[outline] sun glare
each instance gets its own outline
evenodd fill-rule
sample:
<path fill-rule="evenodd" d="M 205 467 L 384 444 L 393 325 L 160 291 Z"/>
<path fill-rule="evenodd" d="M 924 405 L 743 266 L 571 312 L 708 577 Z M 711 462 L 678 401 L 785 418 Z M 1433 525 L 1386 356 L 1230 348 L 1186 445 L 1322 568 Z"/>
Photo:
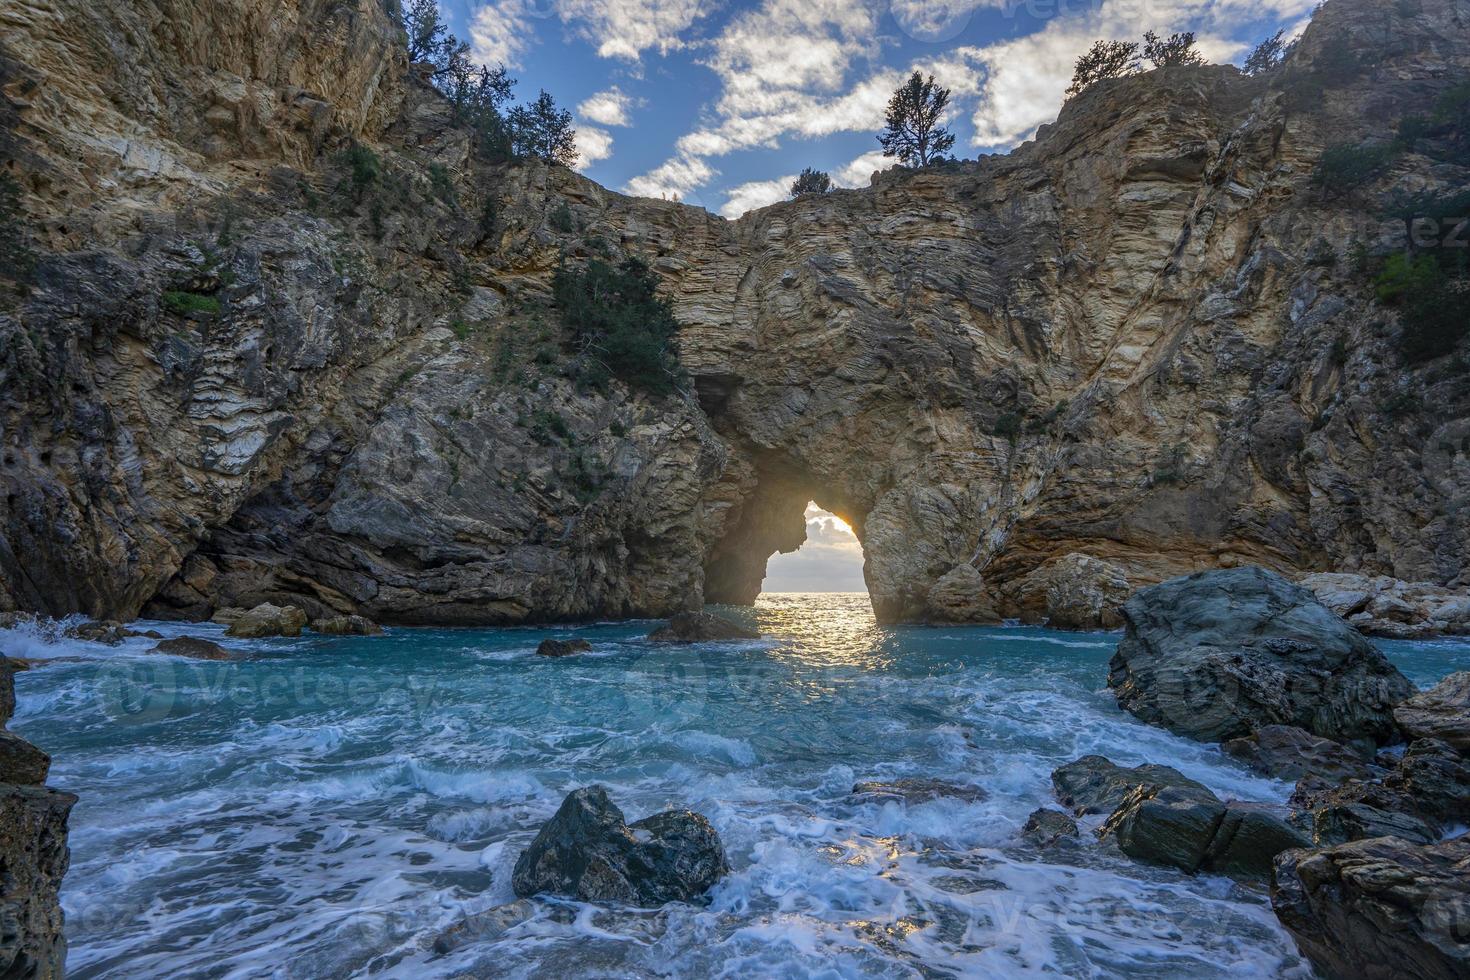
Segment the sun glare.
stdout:
<path fill-rule="evenodd" d="M 826 521 L 838 532 L 855 538 L 855 533 L 850 525 L 837 516 L 818 507 L 814 502 L 809 502 L 805 514 L 805 518 L 808 523 L 815 521 Z"/>

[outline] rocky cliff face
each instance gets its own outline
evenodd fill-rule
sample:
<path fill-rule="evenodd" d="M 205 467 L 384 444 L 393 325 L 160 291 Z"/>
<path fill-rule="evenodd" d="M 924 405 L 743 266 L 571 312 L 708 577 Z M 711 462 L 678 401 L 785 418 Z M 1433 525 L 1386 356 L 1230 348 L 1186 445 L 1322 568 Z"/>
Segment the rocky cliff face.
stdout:
<path fill-rule="evenodd" d="M 1386 11 L 1366 0 L 1331 0 L 1281 76 L 1249 80 L 1228 67 L 1170 70 L 1096 86 L 1010 156 L 877 176 L 869 189 L 798 199 L 728 222 L 679 204 L 621 197 L 560 168 L 481 161 L 441 100 L 405 68 L 389 16 L 376 4 L 131 5 L 122 13 L 61 0 L 66 25 L 0 6 L 5 166 L 24 187 L 25 226 L 40 256 L 29 292 L 0 313 L 0 606 L 107 616 L 206 616 L 216 607 L 272 600 L 403 623 L 481 623 L 663 613 L 704 601 L 750 601 L 772 552 L 800 544 L 807 499 L 843 515 L 863 540 L 873 606 L 884 620 L 987 618 L 1065 606 L 1085 623 L 1131 587 L 1201 568 L 1254 563 L 1288 572 L 1345 571 L 1469 585 L 1470 390 L 1460 360 L 1407 367 L 1398 352 L 1396 314 L 1377 305 L 1350 252 L 1392 250 L 1373 218 L 1397 190 L 1463 186 L 1466 171 L 1410 152 L 1367 188 L 1327 201 L 1311 179 L 1325 146 L 1392 135 L 1396 121 L 1470 74 L 1470 12 L 1461 0 L 1421 0 Z M 597 254 L 645 258 L 675 302 L 688 392 L 663 399 L 575 385 L 548 283 L 559 261 Z M 365 179 L 343 151 L 371 146 L 382 172 Z M 1360 66 L 1346 83 L 1328 71 L 1346 49 Z"/>

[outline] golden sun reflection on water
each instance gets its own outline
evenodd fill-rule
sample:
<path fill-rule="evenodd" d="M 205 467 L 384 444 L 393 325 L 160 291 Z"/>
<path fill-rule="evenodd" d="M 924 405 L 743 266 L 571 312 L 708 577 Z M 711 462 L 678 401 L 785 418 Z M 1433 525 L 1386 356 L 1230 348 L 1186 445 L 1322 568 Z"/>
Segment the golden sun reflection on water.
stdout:
<path fill-rule="evenodd" d="M 755 608 L 759 629 L 780 644 L 772 656 L 812 667 L 846 666 L 866 670 L 875 670 L 889 665 L 894 661 L 891 631 L 877 625 L 867 593 L 764 593 L 757 598 Z"/>

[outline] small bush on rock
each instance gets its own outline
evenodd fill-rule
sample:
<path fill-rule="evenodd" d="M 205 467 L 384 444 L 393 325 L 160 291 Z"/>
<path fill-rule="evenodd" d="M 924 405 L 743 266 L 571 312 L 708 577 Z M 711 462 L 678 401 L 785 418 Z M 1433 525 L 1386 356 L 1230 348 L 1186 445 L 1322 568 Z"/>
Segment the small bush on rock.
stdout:
<path fill-rule="evenodd" d="M 578 347 L 582 373 L 593 385 L 614 376 L 632 387 L 654 395 L 666 395 L 675 389 L 677 364 L 670 346 L 678 329 L 669 300 L 657 295 L 658 280 L 645 263 L 630 257 L 616 267 L 600 259 L 591 259 L 581 270 L 563 264 L 553 280 L 553 297 Z"/>

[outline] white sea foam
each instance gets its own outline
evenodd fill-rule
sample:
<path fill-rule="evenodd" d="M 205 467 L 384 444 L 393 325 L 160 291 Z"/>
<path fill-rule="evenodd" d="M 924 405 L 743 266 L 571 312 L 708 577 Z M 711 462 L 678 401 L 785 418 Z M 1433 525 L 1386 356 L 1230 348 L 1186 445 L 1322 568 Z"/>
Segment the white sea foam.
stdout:
<path fill-rule="evenodd" d="M 592 639 L 599 656 L 544 663 L 534 656 L 535 630 L 400 630 L 385 638 L 262 640 L 247 662 L 197 665 L 149 654 L 151 639 L 109 648 L 23 630 L 0 633 L 0 649 L 49 661 L 16 677 L 22 706 L 14 725 L 53 754 L 52 783 L 82 793 L 72 821 L 73 864 L 65 887 L 73 974 L 106 977 L 207 974 L 230 977 L 669 976 L 754 977 L 1086 976 L 1305 977 L 1310 974 L 1258 889 L 1136 864 L 1086 832 L 1075 846 L 1042 854 L 1018 838 L 1027 813 L 1052 801 L 1050 770 L 1083 754 L 1172 765 L 1227 797 L 1283 800 L 1291 787 L 1250 775 L 1213 747 L 1187 741 L 1124 716 L 1102 684 L 1113 639 L 1025 630 L 879 630 L 859 597 L 784 597 L 759 612 L 770 641 L 663 650 L 641 642 L 647 624 L 559 631 Z M 509 879 L 517 856 L 570 789 L 601 782 L 631 820 L 674 805 L 703 812 L 720 832 L 733 870 L 703 905 L 642 911 L 542 898 L 527 921 L 438 957 L 431 939 L 460 918 L 514 900 Z M 852 795 L 855 781 L 908 777 L 980 787 L 987 797 L 909 802 Z M 147 714 L 109 713 L 98 679 L 135 666 L 165 710 Z M 1470 644 L 1406 649 L 1420 675 L 1470 666 Z M 216 635 L 220 628 L 146 623 L 166 635 Z M 258 694 L 284 677 L 287 696 L 263 700 Z M 334 695 L 355 683 L 372 691 L 365 699 Z"/>

